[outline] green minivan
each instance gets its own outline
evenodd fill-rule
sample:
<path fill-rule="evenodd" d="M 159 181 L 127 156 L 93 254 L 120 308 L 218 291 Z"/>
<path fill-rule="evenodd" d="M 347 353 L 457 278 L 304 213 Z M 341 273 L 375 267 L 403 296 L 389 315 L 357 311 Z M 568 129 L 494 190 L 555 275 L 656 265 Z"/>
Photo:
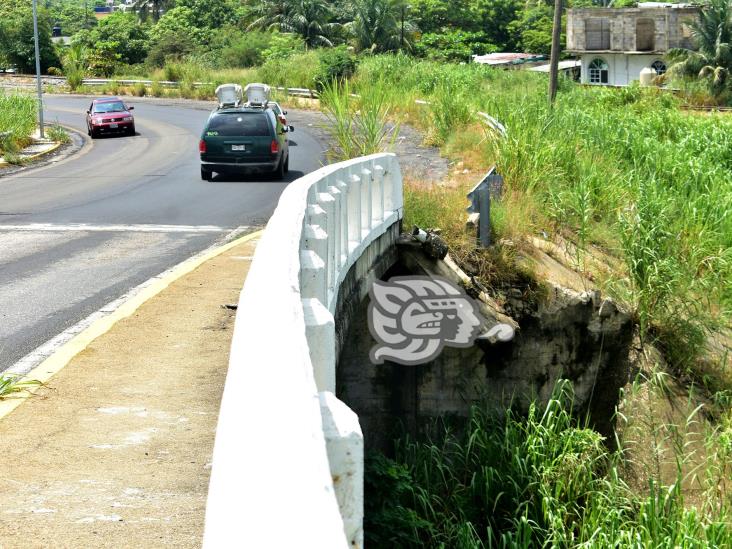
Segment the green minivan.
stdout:
<path fill-rule="evenodd" d="M 221 108 L 212 112 L 208 119 L 200 139 L 199 148 L 201 163 L 201 178 L 206 181 L 212 181 L 213 173 L 232 174 L 257 173 L 273 173 L 279 179 L 283 179 L 289 168 L 289 151 L 287 133 L 294 131 L 293 127 L 284 125 L 270 108 L 242 106 Z"/>

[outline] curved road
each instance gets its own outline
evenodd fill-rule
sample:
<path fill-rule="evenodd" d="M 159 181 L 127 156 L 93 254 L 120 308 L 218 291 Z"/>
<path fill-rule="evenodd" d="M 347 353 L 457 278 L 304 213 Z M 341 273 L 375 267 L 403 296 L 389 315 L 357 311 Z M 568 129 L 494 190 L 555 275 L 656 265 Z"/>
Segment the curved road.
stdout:
<path fill-rule="evenodd" d="M 264 224 L 273 211 L 284 188 L 291 181 L 322 166 L 323 146 L 299 125 L 297 113 L 291 113 L 287 120 L 297 128 L 290 138 L 290 170 L 286 182 L 250 177 L 200 181 L 197 143 L 209 110 L 190 106 L 128 100 L 135 108 L 137 136 L 96 139 L 75 155 L 57 163 L 0 178 L 0 372 L 6 369 L 42 344 L 146 280 L 226 237 L 233 231 Z M 46 121 L 57 121 L 85 133 L 84 113 L 91 99 L 66 96 L 46 96 Z"/>

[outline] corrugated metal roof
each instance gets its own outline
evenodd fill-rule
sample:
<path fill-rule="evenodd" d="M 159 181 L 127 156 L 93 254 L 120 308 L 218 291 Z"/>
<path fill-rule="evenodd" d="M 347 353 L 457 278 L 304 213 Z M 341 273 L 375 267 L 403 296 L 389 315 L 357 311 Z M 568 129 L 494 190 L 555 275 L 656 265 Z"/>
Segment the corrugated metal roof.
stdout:
<path fill-rule="evenodd" d="M 581 60 L 566 60 L 558 62 L 558 70 L 567 70 L 581 66 Z M 528 70 L 533 71 L 540 72 L 544 72 L 548 73 L 550 69 L 550 64 L 545 64 L 529 68 Z"/>
<path fill-rule="evenodd" d="M 494 53 L 483 55 L 473 55 L 473 61 L 477 63 L 493 65 L 518 64 L 541 61 L 547 59 L 546 55 L 541 54 L 504 52 L 502 53 Z"/>

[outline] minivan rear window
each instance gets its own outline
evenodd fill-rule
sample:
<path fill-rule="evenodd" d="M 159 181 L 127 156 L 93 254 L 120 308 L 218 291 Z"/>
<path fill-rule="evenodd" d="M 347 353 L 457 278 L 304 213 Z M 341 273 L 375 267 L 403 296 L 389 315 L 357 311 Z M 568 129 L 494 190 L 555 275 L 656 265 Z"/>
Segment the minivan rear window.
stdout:
<path fill-rule="evenodd" d="M 211 135 L 228 136 L 269 136 L 270 132 L 269 123 L 264 113 L 222 113 L 214 116 L 210 121 L 207 130 L 207 134 Z"/>

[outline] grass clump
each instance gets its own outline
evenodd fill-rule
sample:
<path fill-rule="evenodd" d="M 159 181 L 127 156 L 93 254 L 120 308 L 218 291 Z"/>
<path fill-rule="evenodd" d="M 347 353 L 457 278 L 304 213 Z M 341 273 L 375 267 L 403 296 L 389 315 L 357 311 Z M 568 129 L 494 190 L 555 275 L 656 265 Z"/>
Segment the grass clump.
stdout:
<path fill-rule="evenodd" d="M 2 374 L 4 375 L 0 375 L 0 400 L 37 386 L 41 385 L 41 382 L 37 380 L 23 380 L 21 375 Z"/>
<path fill-rule="evenodd" d="M 572 418 L 570 385 L 561 382 L 547 404 L 533 403 L 524 418 L 509 410 L 503 418 L 480 407 L 474 407 L 464 430 L 458 431 L 439 425 L 434 436 L 423 442 L 403 438 L 398 442 L 393 460 L 380 455 L 372 456 L 367 462 L 365 532 L 369 547 L 452 547 L 456 548 L 501 547 L 726 547 L 732 542 L 729 502 L 711 487 L 697 507 L 687 506 L 679 481 L 667 486 L 650 479 L 645 494 L 633 489 L 623 481 L 618 469 L 623 458 L 622 450 L 608 451 L 600 435 Z M 715 433 L 714 441 L 726 440 L 727 430 Z"/>
<path fill-rule="evenodd" d="M 333 80 L 328 84 L 324 85 L 321 92 L 321 105 L 328 118 L 331 131 L 338 145 L 337 150 L 330 152 L 334 160 L 344 160 L 388 150 L 392 147 L 398 135 L 399 126 L 389 121 L 389 107 L 385 87 L 377 84 L 365 95 L 353 98 L 349 83 Z"/>
<path fill-rule="evenodd" d="M 65 144 L 70 142 L 71 140 L 70 136 L 66 130 L 61 126 L 57 122 L 46 129 L 46 134 L 49 139 L 56 142 Z"/>

